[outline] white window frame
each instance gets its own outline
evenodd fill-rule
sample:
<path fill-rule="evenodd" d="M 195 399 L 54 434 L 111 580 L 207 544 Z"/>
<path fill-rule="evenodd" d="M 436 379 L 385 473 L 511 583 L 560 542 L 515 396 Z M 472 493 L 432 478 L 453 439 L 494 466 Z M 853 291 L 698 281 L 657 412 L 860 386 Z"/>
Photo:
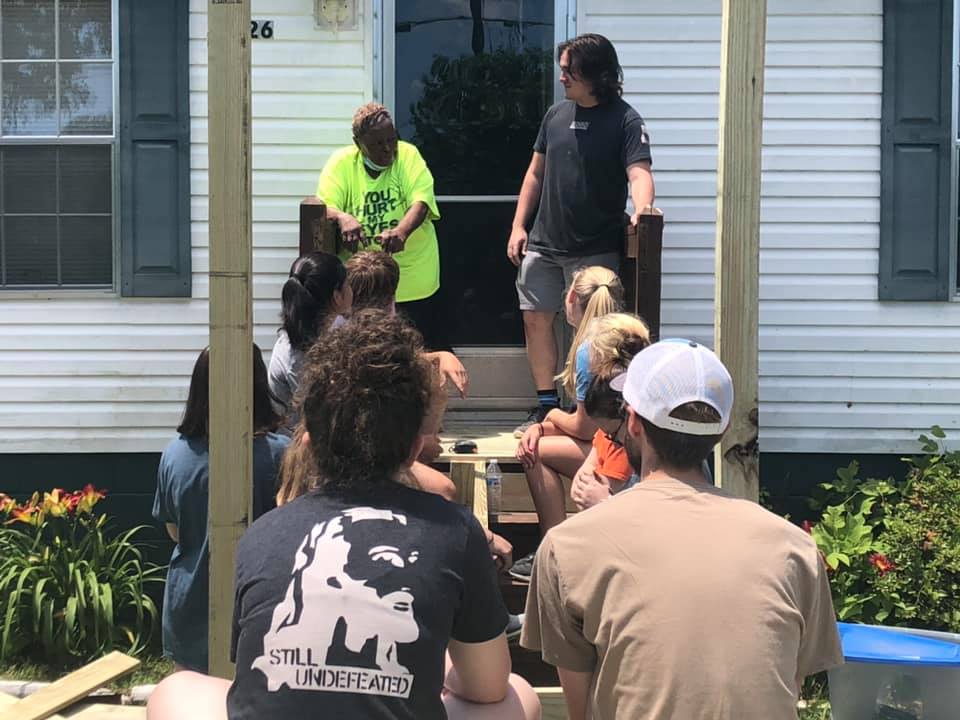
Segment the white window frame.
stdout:
<path fill-rule="evenodd" d="M 111 160 L 111 186 L 112 282 L 110 286 L 83 288 L 79 287 L 0 287 L 0 299 L 19 298 L 50 298 L 115 296 L 119 294 L 120 275 L 121 271 L 120 240 L 119 116 L 119 77 L 120 73 L 119 0 L 111 0 L 111 64 L 113 69 L 112 82 L 112 126 L 110 135 L 15 135 L 3 135 L 0 125 L 0 145 L 17 146 L 41 145 L 46 146 L 69 145 L 109 145 Z M 57 64 L 57 121 L 60 122 L 59 103 L 59 76 L 60 50 L 59 39 L 60 27 L 59 16 L 60 0 L 55 3 L 54 28 L 55 57 L 40 62 L 52 62 Z M 22 60 L 0 60 L 0 64 L 23 62 Z M 0 58 L 2 58 L 2 35 L 0 35 Z"/>

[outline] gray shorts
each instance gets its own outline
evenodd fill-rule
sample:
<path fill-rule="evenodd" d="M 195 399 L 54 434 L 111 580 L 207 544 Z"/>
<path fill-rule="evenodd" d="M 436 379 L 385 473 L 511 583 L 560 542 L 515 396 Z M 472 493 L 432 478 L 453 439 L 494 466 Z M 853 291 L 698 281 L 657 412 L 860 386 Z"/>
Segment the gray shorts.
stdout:
<path fill-rule="evenodd" d="M 573 257 L 544 255 L 534 250 L 528 250 L 524 257 L 518 272 L 516 283 L 520 309 L 543 312 L 560 312 L 563 308 L 565 294 L 572 281 L 573 273 L 578 269 L 596 265 L 605 267 L 617 272 L 619 268 L 620 257 L 618 252 L 612 252 L 586 256 Z"/>

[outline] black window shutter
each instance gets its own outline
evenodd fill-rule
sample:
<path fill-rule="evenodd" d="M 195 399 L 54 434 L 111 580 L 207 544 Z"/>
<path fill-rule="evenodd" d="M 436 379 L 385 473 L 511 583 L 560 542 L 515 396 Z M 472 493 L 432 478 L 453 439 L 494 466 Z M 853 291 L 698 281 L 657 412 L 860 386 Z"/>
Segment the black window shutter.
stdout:
<path fill-rule="evenodd" d="M 882 112 L 879 299 L 884 300 L 947 300 L 950 296 L 951 159 L 953 150 L 951 134 L 953 0 L 884 0 L 883 43 L 883 91 Z"/>
<path fill-rule="evenodd" d="M 187 297 L 191 296 L 189 137 L 189 75 L 188 0 L 120 0 L 120 162 L 121 204 L 121 294 L 125 296 L 160 297 Z"/>

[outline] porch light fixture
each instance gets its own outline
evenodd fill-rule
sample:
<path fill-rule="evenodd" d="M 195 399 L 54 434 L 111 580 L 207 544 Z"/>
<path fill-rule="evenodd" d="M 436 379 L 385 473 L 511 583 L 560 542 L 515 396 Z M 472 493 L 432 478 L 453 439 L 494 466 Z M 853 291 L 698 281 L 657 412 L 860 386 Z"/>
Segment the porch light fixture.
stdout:
<path fill-rule="evenodd" d="M 358 29 L 358 0 L 315 0 L 314 11 L 316 28 L 329 31 L 354 30 Z"/>

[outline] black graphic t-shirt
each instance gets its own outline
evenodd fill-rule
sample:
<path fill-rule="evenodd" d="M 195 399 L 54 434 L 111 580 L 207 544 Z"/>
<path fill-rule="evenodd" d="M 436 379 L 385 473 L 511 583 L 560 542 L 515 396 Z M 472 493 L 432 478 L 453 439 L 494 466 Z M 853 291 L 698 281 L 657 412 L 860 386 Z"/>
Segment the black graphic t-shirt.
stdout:
<path fill-rule="evenodd" d="M 383 490 L 377 498 L 310 494 L 264 515 L 245 533 L 238 547 L 233 639 L 236 676 L 226 699 L 230 720 L 276 718 L 446 718 L 441 701 L 445 649 L 450 638 L 467 643 L 490 641 L 504 631 L 508 620 L 484 532 L 467 509 L 436 496 L 398 485 Z"/>
<path fill-rule="evenodd" d="M 530 249 L 547 254 L 580 256 L 619 251 L 623 244 L 624 231 L 623 218 L 626 204 L 628 180 L 626 168 L 638 162 L 651 160 L 649 140 L 642 118 L 627 102 L 618 99 L 586 109 L 567 99 L 551 107 L 544 116 L 534 147 L 535 152 L 545 154 L 545 169 L 539 206 L 529 240 Z"/>

